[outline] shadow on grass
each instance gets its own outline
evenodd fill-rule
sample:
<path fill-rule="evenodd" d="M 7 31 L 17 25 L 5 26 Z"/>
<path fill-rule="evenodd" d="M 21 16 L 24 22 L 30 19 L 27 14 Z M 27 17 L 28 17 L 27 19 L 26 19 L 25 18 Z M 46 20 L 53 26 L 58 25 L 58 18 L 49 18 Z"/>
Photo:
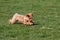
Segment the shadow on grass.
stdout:
<path fill-rule="evenodd" d="M 32 26 L 39 25 L 41 24 L 35 23 L 32 25 L 26 25 L 28 26 Z M 22 24 L 25 25 L 23 23 L 13 23 L 16 24 Z"/>
<path fill-rule="evenodd" d="M 16 23 L 13 24 L 23 24 L 18 22 Z"/>
<path fill-rule="evenodd" d="M 41 25 L 40 22 L 33 22 L 33 25 L 25 25 L 28 26 L 34 26 Z M 23 23 L 17 22 L 13 24 L 17 24 L 24 25 Z"/>
<path fill-rule="evenodd" d="M 39 25 L 41 24 L 35 23 L 32 25 Z"/>

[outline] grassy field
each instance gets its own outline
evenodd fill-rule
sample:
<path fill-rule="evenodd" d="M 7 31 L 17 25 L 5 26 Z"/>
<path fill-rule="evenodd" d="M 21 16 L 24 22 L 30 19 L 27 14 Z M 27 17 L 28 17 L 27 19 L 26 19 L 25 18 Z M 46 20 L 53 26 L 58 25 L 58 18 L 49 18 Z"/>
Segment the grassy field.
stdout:
<path fill-rule="evenodd" d="M 0 0 L 0 40 L 60 40 L 60 0 Z M 16 12 L 20 14 L 26 14 L 30 12 L 34 13 L 33 14 L 33 19 L 36 24 L 36 25 L 31 26 L 27 26 L 22 24 L 17 24 L 17 23 L 12 25 L 8 24 L 8 20 L 12 17 L 15 12 L 16 14 Z"/>

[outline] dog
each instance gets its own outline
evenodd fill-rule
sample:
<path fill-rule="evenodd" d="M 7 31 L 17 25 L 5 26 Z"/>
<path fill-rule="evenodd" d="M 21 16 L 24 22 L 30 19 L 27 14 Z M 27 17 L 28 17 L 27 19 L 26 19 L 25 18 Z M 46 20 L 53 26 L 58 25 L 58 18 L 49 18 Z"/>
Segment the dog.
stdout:
<path fill-rule="evenodd" d="M 9 24 L 13 24 L 17 22 L 18 21 L 26 25 L 33 25 L 34 24 L 32 20 L 32 18 L 33 14 L 31 13 L 29 13 L 25 15 L 21 15 L 17 13 L 16 12 L 10 20 L 9 18 Z"/>

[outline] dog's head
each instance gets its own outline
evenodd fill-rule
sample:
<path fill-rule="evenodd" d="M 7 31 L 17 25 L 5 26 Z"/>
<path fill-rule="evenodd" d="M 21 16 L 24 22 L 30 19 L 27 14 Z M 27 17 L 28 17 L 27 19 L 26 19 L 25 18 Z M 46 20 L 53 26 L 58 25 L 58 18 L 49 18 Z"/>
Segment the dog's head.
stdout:
<path fill-rule="evenodd" d="M 30 14 L 26 14 L 24 18 L 24 23 L 27 25 L 33 25 L 32 16 L 33 16 L 32 13 L 28 13 Z"/>

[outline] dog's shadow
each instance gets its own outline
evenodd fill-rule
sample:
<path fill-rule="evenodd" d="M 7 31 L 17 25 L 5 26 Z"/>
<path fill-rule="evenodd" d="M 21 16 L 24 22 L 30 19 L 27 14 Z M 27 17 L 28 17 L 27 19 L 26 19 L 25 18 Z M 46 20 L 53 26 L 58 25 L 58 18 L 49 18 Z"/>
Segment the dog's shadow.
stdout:
<path fill-rule="evenodd" d="M 36 23 L 35 23 L 32 25 L 40 25 Z"/>
<path fill-rule="evenodd" d="M 13 23 L 16 24 L 21 24 L 23 23 L 15 22 L 17 23 Z"/>
<path fill-rule="evenodd" d="M 29 25 L 32 26 L 41 25 L 38 23 L 34 22 L 33 25 Z M 23 23 L 17 22 L 14 24 L 21 24 Z"/>

